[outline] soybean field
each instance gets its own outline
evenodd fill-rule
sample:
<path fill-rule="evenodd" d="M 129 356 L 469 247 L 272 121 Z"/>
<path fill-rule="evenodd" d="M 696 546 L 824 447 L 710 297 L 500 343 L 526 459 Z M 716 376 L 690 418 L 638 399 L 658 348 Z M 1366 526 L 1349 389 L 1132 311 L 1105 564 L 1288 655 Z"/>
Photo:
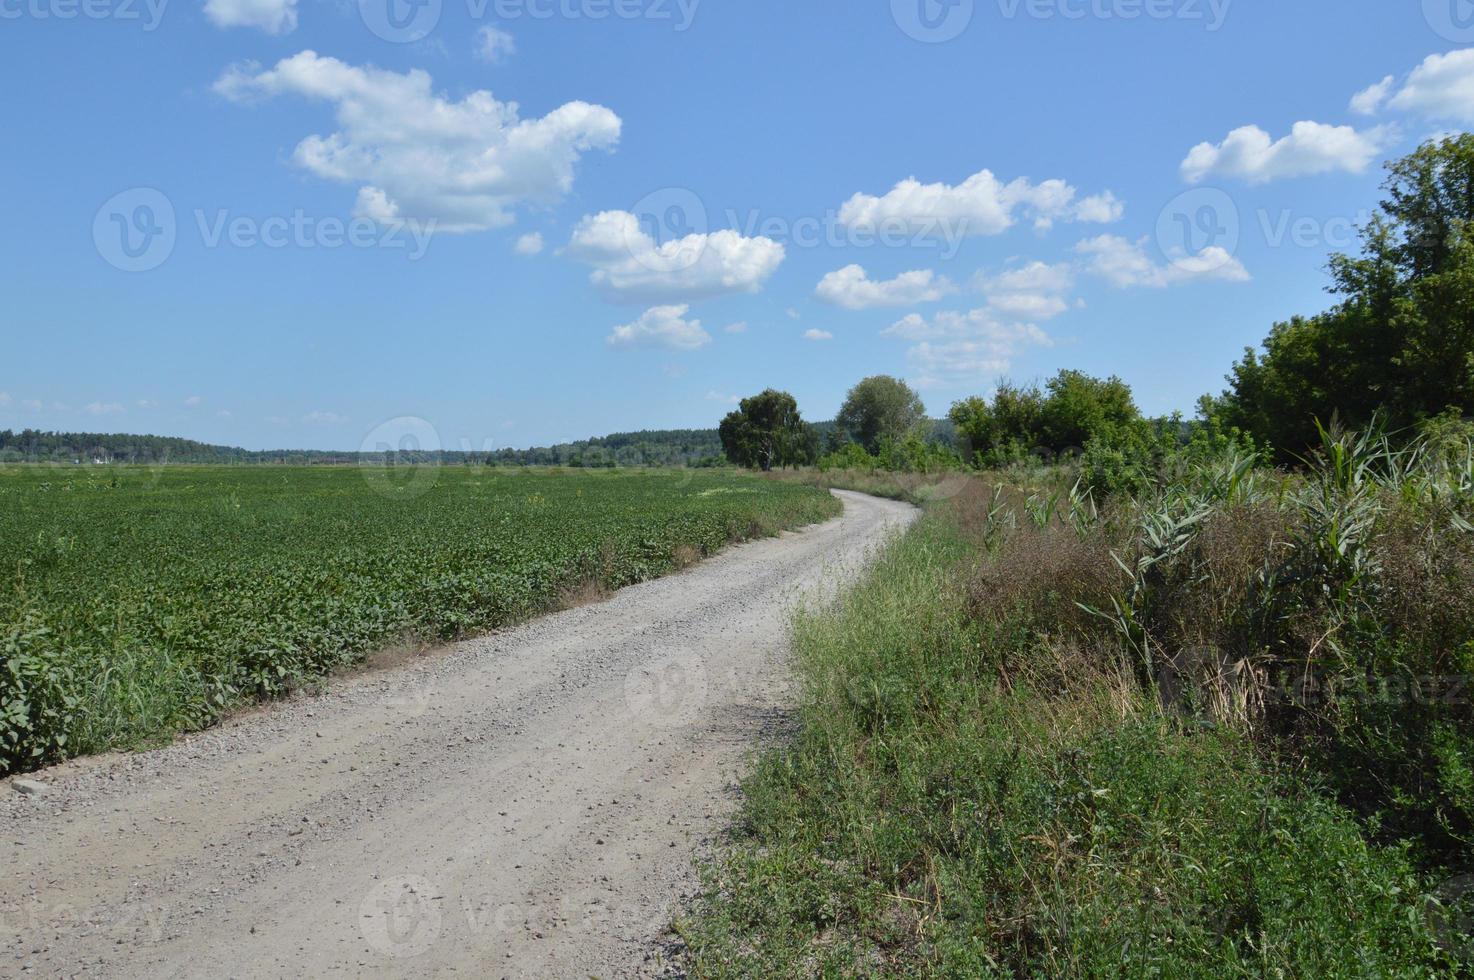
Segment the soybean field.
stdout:
<path fill-rule="evenodd" d="M 159 741 L 176 732 L 206 726 L 235 706 L 271 697 L 392 645 L 449 639 L 509 624 L 566 604 L 574 594 L 614 589 L 667 573 L 729 543 L 831 518 L 841 510 L 838 500 L 812 487 L 707 471 L 534 471 L 476 467 L 414 468 L 304 467 L 20 467 L 0 468 L 0 565 L 8 580 L 0 589 L 0 773 L 30 769 L 68 756 Z"/>

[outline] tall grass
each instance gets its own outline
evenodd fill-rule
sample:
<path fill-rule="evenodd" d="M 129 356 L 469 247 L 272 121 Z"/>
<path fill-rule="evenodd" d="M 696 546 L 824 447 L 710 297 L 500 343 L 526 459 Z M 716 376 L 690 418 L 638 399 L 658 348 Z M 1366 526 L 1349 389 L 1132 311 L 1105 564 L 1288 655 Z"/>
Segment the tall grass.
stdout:
<path fill-rule="evenodd" d="M 748 784 L 745 814 L 684 931 L 695 976 L 940 976 L 1049 975 L 1424 976 L 1468 971 L 1468 880 L 1474 723 L 1467 697 L 1448 696 L 1448 687 L 1474 672 L 1474 555 L 1468 439 L 1431 439 L 1398 449 L 1377 435 L 1327 432 L 1322 450 L 1299 475 L 1279 473 L 1232 454 L 1181 466 L 1137 498 L 1094 499 L 1067 472 L 1021 481 L 988 474 L 933 495 L 926 518 L 882 555 L 868 579 L 835 608 L 799 617 L 795 645 L 804 692 L 797 741 L 764 757 Z M 1446 685 L 1438 698 L 1418 693 L 1428 682 Z"/>

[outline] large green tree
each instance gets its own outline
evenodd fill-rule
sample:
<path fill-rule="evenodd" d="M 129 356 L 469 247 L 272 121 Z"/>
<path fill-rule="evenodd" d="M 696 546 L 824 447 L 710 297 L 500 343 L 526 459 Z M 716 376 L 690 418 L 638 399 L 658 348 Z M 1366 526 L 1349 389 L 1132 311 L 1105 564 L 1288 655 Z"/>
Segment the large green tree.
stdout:
<path fill-rule="evenodd" d="M 741 402 L 738 410 L 728 414 L 719 427 L 719 434 L 726 457 L 736 465 L 769 471 L 775 467 L 813 463 L 818 456 L 819 438 L 813 428 L 802 420 L 795 399 L 789 393 L 768 389 Z"/>
<path fill-rule="evenodd" d="M 925 409 L 919 396 L 904 382 L 891 376 L 879 375 L 864 379 L 851 389 L 836 419 L 836 430 L 849 440 L 857 442 L 872 454 L 877 453 L 883 441 L 901 439 L 926 420 Z"/>
<path fill-rule="evenodd" d="M 1331 292 L 1343 298 L 1334 308 L 1313 317 L 1297 317 L 1273 326 L 1260 351 L 1250 348 L 1232 370 L 1226 393 L 1203 401 L 1203 413 L 1273 446 L 1284 460 L 1317 443 L 1316 421 L 1337 417 L 1348 426 L 1364 426 L 1378 415 L 1392 428 L 1404 428 L 1452 409 L 1466 414 L 1474 409 L 1474 180 L 1474 136 L 1467 134 L 1427 143 L 1411 155 L 1389 165 L 1381 211 L 1361 231 L 1360 255 L 1334 255 L 1330 261 Z"/>
<path fill-rule="evenodd" d="M 990 401 L 976 396 L 953 404 L 949 417 L 974 454 L 981 454 L 984 462 L 994 465 L 1015 461 L 1034 452 L 1060 453 L 1083 449 L 1092 439 L 1106 435 L 1140 421 L 1141 416 L 1128 385 L 1117 377 L 1099 379 L 1078 371 L 1064 370 L 1047 382 L 1044 389 L 1002 383 Z"/>

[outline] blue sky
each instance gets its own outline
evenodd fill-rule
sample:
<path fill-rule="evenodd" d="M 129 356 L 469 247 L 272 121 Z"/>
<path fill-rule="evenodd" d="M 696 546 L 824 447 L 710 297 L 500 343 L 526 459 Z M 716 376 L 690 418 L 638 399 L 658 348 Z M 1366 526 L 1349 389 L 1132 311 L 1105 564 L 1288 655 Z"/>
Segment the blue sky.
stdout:
<path fill-rule="evenodd" d="M 0 293 L 0 426 L 156 432 L 253 447 L 356 448 L 391 418 L 423 418 L 447 447 L 540 444 L 618 430 L 715 425 L 733 397 L 773 386 L 793 391 L 808 418 L 832 417 L 850 384 L 870 373 L 895 373 L 918 384 L 932 414 L 1007 377 L 1027 382 L 1068 366 L 1127 379 L 1147 412 L 1188 409 L 1275 320 L 1324 308 L 1327 252 L 1352 247 L 1350 228 L 1377 203 L 1382 162 L 1474 119 L 1474 13 L 1464 0 L 951 0 L 422 0 L 0 0 L 0 133 Z"/>

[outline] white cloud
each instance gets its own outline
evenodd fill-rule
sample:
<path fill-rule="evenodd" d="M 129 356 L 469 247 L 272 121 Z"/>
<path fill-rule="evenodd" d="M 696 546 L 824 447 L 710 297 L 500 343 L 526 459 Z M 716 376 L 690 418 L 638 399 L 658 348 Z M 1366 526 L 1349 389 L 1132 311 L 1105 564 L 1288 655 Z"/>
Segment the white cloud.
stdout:
<path fill-rule="evenodd" d="M 327 136 L 309 135 L 297 145 L 292 159 L 300 167 L 324 179 L 360 185 L 356 214 L 381 221 L 417 221 L 447 232 L 477 231 L 512 223 L 512 208 L 524 201 L 550 203 L 571 190 L 576 165 L 585 151 L 612 149 L 619 141 L 622 120 L 608 108 L 578 101 L 565 104 L 540 118 L 521 119 L 517 103 L 497 101 L 488 91 L 474 91 L 456 103 L 433 92 L 431 75 L 417 69 L 401 74 L 372 67 L 356 67 L 309 50 L 283 60 L 267 71 L 253 64 L 229 69 L 215 84 L 215 92 L 237 102 L 293 94 L 334 105 L 339 130 Z"/>
<path fill-rule="evenodd" d="M 1397 110 L 1413 112 L 1428 118 L 1466 123 L 1474 122 L 1474 47 L 1442 54 L 1431 55 L 1412 71 L 1400 91 L 1389 100 L 1388 105 Z"/>
<path fill-rule="evenodd" d="M 115 415 L 123 413 L 125 410 L 121 404 L 113 403 L 91 402 L 84 407 L 83 411 L 90 415 L 97 416 Z"/>
<path fill-rule="evenodd" d="M 854 311 L 883 307 L 892 307 L 935 301 L 954 291 L 955 287 L 947 278 L 927 269 L 905 272 L 888 281 L 870 280 L 864 268 L 856 263 L 824 276 L 817 287 L 815 296 L 822 301 Z"/>
<path fill-rule="evenodd" d="M 764 237 L 746 238 L 731 230 L 689 235 L 660 244 L 641 227 L 635 215 L 621 211 L 609 211 L 584 218 L 575 230 L 567 251 L 574 257 L 594 267 L 590 281 L 609 298 L 617 300 L 682 301 L 725 294 L 757 291 L 783 261 L 786 253 L 782 244 Z"/>
<path fill-rule="evenodd" d="M 748 328 L 748 324 L 744 321 L 739 321 L 727 325 L 724 329 L 725 332 L 731 334 L 741 334 L 747 332 Z"/>
<path fill-rule="evenodd" d="M 1022 267 L 1008 270 L 994 276 L 979 274 L 974 280 L 977 287 L 988 297 L 990 309 L 1008 319 L 1025 320 L 1046 320 L 1062 314 L 1070 308 L 1067 297 L 1074 284 L 1074 270 L 1067 264 L 1050 265 L 1038 260 Z"/>
<path fill-rule="evenodd" d="M 233 418 L 233 413 L 228 410 L 222 409 L 216 413 L 218 418 L 225 419 L 229 419 Z"/>
<path fill-rule="evenodd" d="M 1121 217 L 1124 207 L 1110 191 L 1076 201 L 1077 190 L 1062 180 L 1052 179 L 1036 184 L 1023 177 L 1004 184 L 985 168 L 954 187 L 943 183 L 922 184 L 913 177 L 902 181 L 882 197 L 857 192 L 841 208 L 838 219 L 848 227 L 865 230 L 902 229 L 915 234 L 957 237 L 999 234 L 1013 226 L 1020 215 L 1032 217 L 1037 228 L 1047 228 L 1055 221 L 1113 222 Z"/>
<path fill-rule="evenodd" d="M 801 319 L 801 314 L 795 308 L 789 307 L 786 311 L 786 315 L 792 320 L 796 321 Z"/>
<path fill-rule="evenodd" d="M 204 12 L 208 19 L 218 27 L 253 27 L 273 35 L 289 33 L 297 27 L 296 0 L 206 0 Z"/>
<path fill-rule="evenodd" d="M 710 343 L 712 339 L 699 320 L 685 318 L 689 311 L 689 305 L 672 305 L 651 308 L 630 324 L 616 327 L 606 340 L 610 346 L 626 348 L 655 347 L 689 351 L 698 349 Z"/>
<path fill-rule="evenodd" d="M 1278 179 L 1338 172 L 1363 173 L 1390 140 L 1390 132 L 1385 126 L 1361 132 L 1349 126 L 1333 126 L 1315 122 L 1303 121 L 1295 123 L 1289 135 L 1277 141 L 1257 126 L 1246 126 L 1232 131 L 1222 144 L 1202 143 L 1192 149 L 1181 165 L 1182 176 L 1190 183 L 1198 183 L 1211 176 L 1243 179 L 1256 184 Z"/>
<path fill-rule="evenodd" d="M 475 53 L 478 58 L 490 63 L 496 63 L 516 52 L 515 39 L 511 34 L 494 26 L 480 27 L 475 36 Z"/>
<path fill-rule="evenodd" d="M 1374 115 L 1380 110 L 1391 94 L 1395 84 L 1395 76 L 1389 75 L 1379 82 L 1365 89 L 1353 96 L 1350 103 L 1350 109 L 1357 114 L 1368 116 Z"/>
<path fill-rule="evenodd" d="M 1076 247 L 1077 252 L 1087 257 L 1087 270 L 1119 288 L 1141 287 L 1160 288 L 1189 282 L 1214 280 L 1236 282 L 1248 281 L 1251 277 L 1240 261 L 1221 247 L 1209 247 L 1194 255 L 1175 257 L 1169 262 L 1158 264 L 1147 254 L 1144 239 L 1135 243 L 1119 236 L 1104 235 L 1080 242 Z"/>
<path fill-rule="evenodd" d="M 726 404 L 735 405 L 740 404 L 741 398 L 735 395 L 726 395 L 714 390 L 709 390 L 706 395 L 707 400 L 719 402 Z"/>
<path fill-rule="evenodd" d="M 534 256 L 539 254 L 544 250 L 545 244 L 543 237 L 540 233 L 534 232 L 520 236 L 514 247 L 515 253 L 522 256 Z"/>
<path fill-rule="evenodd" d="M 810 328 L 803 335 L 804 339 L 811 341 L 819 342 L 832 340 L 834 336 L 831 332 L 823 330 Z"/>
<path fill-rule="evenodd" d="M 303 416 L 301 421 L 307 424 L 336 425 L 345 423 L 350 420 L 345 416 L 331 411 L 313 411 Z"/>
<path fill-rule="evenodd" d="M 184 401 L 184 406 L 191 408 L 199 407 L 202 403 L 203 399 L 197 395 L 193 395 L 186 398 Z"/>
<path fill-rule="evenodd" d="M 1007 373 L 1015 356 L 1030 348 L 1049 348 L 1054 341 L 1034 324 L 1005 322 L 993 309 L 977 309 L 966 313 L 951 311 L 939 312 L 929 320 L 917 314 L 910 314 L 883 331 L 883 335 L 912 341 L 913 345 L 906 353 L 913 372 L 912 378 L 919 386 L 931 388 L 992 379 Z"/>

